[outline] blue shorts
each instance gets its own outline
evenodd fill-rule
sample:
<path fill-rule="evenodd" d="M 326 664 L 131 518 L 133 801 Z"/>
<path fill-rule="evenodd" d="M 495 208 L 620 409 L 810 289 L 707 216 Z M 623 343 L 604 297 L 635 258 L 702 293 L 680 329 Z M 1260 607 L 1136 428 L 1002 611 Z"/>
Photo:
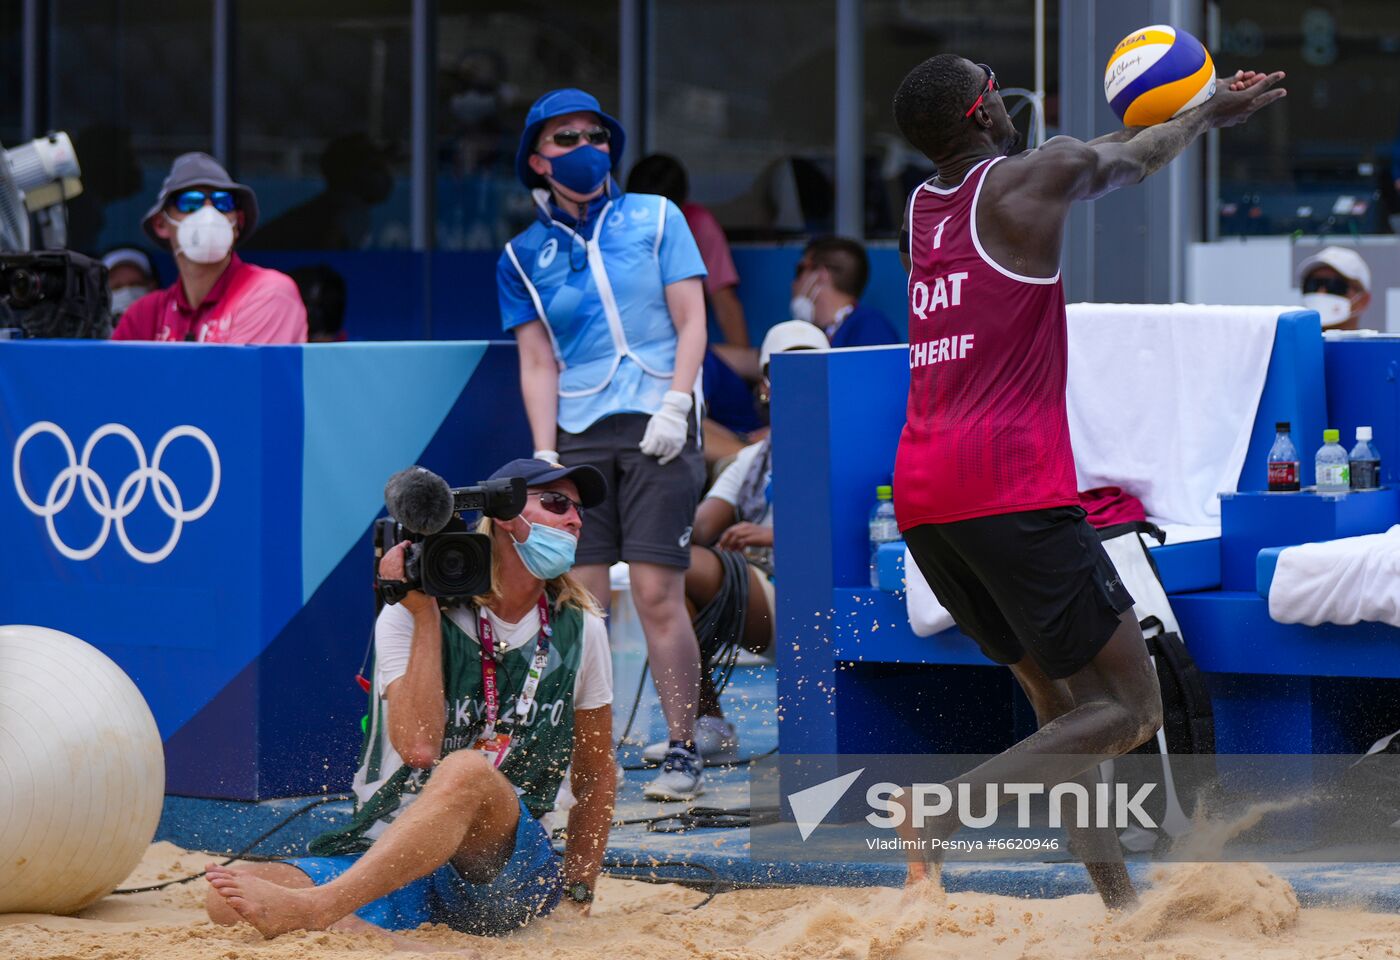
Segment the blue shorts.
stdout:
<path fill-rule="evenodd" d="M 451 862 L 356 911 L 356 917 L 389 930 L 413 929 L 425 923 L 444 924 L 460 932 L 481 936 L 505 935 L 552 911 L 562 898 L 562 859 L 553 849 L 544 827 L 521 803 L 513 853 L 498 875 L 488 883 L 468 883 Z M 298 858 L 284 861 L 307 874 L 317 886 L 324 885 L 348 870 L 363 854 Z"/>

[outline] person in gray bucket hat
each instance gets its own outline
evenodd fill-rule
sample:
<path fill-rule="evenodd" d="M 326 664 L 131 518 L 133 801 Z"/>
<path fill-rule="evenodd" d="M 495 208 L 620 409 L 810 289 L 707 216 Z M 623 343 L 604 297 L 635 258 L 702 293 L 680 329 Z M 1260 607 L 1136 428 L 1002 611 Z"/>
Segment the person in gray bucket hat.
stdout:
<path fill-rule="evenodd" d="M 146 295 L 125 310 L 112 339 L 255 344 L 285 344 L 307 341 L 306 312 L 294 281 L 283 273 L 243 262 L 232 248 L 256 229 L 259 211 L 254 190 L 233 180 L 218 162 L 205 153 L 193 152 L 177 156 L 155 202 L 143 218 L 142 229 L 153 242 L 173 253 L 180 278 L 172 286 Z"/>

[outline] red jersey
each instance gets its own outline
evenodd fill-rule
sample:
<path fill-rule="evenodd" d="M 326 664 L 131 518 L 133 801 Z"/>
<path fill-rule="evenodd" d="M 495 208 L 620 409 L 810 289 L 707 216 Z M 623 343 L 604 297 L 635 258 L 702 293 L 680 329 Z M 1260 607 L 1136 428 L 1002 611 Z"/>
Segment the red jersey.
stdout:
<path fill-rule="evenodd" d="M 991 515 L 1078 504 L 1077 484 L 1066 411 L 1067 335 L 1063 288 L 1058 271 L 1052 279 L 1020 276 L 993 262 L 979 241 L 974 217 L 986 174 L 1002 157 L 977 163 L 958 187 L 942 188 L 929 181 L 915 190 L 907 208 L 911 269 L 909 285 L 910 392 L 894 477 L 894 500 L 900 529 Z"/>

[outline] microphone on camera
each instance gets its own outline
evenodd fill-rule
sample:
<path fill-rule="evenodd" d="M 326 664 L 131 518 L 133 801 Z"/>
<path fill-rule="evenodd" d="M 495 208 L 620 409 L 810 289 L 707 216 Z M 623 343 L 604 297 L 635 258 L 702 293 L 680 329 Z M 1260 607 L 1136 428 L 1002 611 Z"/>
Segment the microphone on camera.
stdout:
<path fill-rule="evenodd" d="M 390 477 L 385 488 L 385 503 L 390 515 L 407 529 L 417 534 L 426 535 L 437 533 L 445 527 L 453 516 L 454 498 L 450 487 L 443 478 L 420 466 L 413 466 Z"/>

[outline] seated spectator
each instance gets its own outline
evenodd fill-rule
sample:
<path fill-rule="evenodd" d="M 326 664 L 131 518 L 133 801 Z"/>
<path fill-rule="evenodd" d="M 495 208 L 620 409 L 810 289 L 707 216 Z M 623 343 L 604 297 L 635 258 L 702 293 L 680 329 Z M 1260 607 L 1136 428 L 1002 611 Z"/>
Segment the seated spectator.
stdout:
<path fill-rule="evenodd" d="M 710 666 L 721 652 L 737 642 L 756 654 L 771 648 L 776 624 L 773 577 L 773 507 L 771 495 L 771 442 L 768 438 L 743 449 L 721 475 L 697 508 L 691 539 L 691 562 L 685 578 L 686 599 L 692 610 L 701 652 L 701 690 L 695 729 L 696 748 L 707 763 L 725 762 L 736 758 L 738 742 L 734 726 L 725 720 L 710 677 Z M 766 406 L 772 397 L 767 368 L 772 354 L 796 350 L 826 350 L 828 346 L 821 332 L 806 322 L 788 321 L 774 326 L 765 337 L 759 354 L 763 373 L 758 399 Z M 658 763 L 666 756 L 666 741 L 649 745 L 642 754 L 646 761 Z"/>
<path fill-rule="evenodd" d="M 1303 306 L 1318 311 L 1323 328 L 1330 330 L 1357 330 L 1360 325 L 1360 319 L 1370 304 L 1371 271 L 1365 260 L 1354 250 L 1338 246 L 1328 246 L 1301 262 L 1298 271 Z"/>
<path fill-rule="evenodd" d="M 869 261 L 864 247 L 857 241 L 842 237 L 828 236 L 812 240 L 807 246 L 798 265 L 792 287 L 791 311 L 793 318 L 814 323 L 825 332 L 832 348 L 889 344 L 903 342 L 881 310 L 858 303 L 869 281 Z"/>
<path fill-rule="evenodd" d="M 256 229 L 259 207 L 253 190 L 233 181 L 216 161 L 204 153 L 188 153 L 177 157 L 142 225 L 147 235 L 157 244 L 173 251 L 179 275 L 175 284 L 140 298 L 124 312 L 112 338 L 118 340 L 191 341 L 236 344 L 285 344 L 306 342 L 307 332 L 306 312 L 294 282 L 286 274 L 244 263 L 232 248 Z"/>
<path fill-rule="evenodd" d="M 294 268 L 288 272 L 296 284 L 307 312 L 308 342 L 342 342 L 348 339 L 344 327 L 344 317 L 346 306 L 346 287 L 344 279 L 338 271 L 326 264 L 316 264 Z"/>
<path fill-rule="evenodd" d="M 102 261 L 108 272 L 108 288 L 110 296 L 110 311 L 114 320 L 118 319 L 132 304 L 158 287 L 158 277 L 149 256 L 142 249 L 127 246 L 115 248 L 104 255 Z"/>

